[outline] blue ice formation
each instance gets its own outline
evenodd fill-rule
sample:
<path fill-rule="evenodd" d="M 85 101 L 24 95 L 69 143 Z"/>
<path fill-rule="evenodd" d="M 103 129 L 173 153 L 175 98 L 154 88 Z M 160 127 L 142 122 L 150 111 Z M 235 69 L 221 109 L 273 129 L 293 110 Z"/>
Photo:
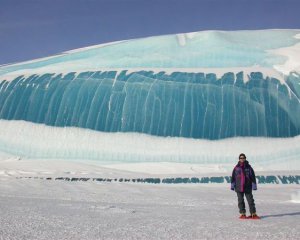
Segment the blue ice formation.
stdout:
<path fill-rule="evenodd" d="M 292 46 L 300 42 L 295 36 L 300 33 L 300 30 L 261 30 L 259 31 L 204 31 L 185 34 L 160 36 L 137 39 L 119 42 L 103 45 L 98 45 L 68 52 L 43 59 L 39 59 L 19 64 L 6 65 L 0 68 L 0 76 L 3 74 L 26 69 L 30 69 L 33 74 L 38 70 L 42 68 L 50 68 L 55 65 L 56 73 L 60 73 L 60 69 L 70 65 L 76 66 L 73 71 L 79 72 L 79 68 L 83 72 L 92 67 L 98 68 L 98 70 L 110 68 L 128 69 L 137 68 L 176 68 L 208 68 L 227 68 L 257 66 L 272 68 L 274 65 L 284 63 L 287 57 L 269 52 L 275 49 Z"/>
<path fill-rule="evenodd" d="M 300 30 L 268 30 L 261 31 L 220 32 L 210 31 L 177 36 L 173 35 L 134 40 L 103 46 L 89 48 L 31 62 L 0 67 L 0 119 L 13 120 L 21 120 L 61 127 L 72 126 L 107 132 L 135 132 L 161 136 L 183 137 L 201 139 L 219 139 L 241 136 L 281 137 L 292 137 L 300 134 L 300 75 L 295 71 L 284 77 L 284 83 L 275 77 L 255 70 L 256 65 L 261 67 L 268 68 L 285 63 L 286 57 L 271 53 L 272 50 L 285 47 L 291 47 L 300 41 L 294 37 Z M 186 68 L 212 68 L 209 72 L 184 70 Z M 223 69 L 223 75 L 219 76 L 214 73 L 215 68 Z M 254 71 L 247 75 L 243 70 L 247 67 L 252 67 Z M 172 68 L 167 71 L 152 71 L 151 68 Z M 18 74 L 12 81 L 5 78 L 10 74 Z M 224 69 L 238 67 L 241 71 L 234 72 Z M 118 68 L 118 70 L 106 70 L 110 68 Z"/>
<path fill-rule="evenodd" d="M 231 176 L 221 176 L 219 177 L 190 177 L 162 178 L 155 178 L 151 177 L 145 178 L 132 178 L 134 179 L 126 178 L 103 178 L 73 177 L 58 177 L 54 178 L 50 177 L 42 177 L 38 178 L 38 180 L 42 179 L 47 180 L 63 181 L 80 182 L 94 181 L 99 182 L 127 182 L 138 183 L 161 184 L 197 184 L 220 183 L 225 183 L 223 182 L 231 183 Z M 273 175 L 269 175 L 265 176 L 264 175 L 260 176 L 256 176 L 258 184 L 300 184 L 300 175 L 288 175 L 290 176 L 282 175 L 277 176 Z M 17 177 L 17 179 L 31 179 L 34 177 Z"/>
<path fill-rule="evenodd" d="M 55 126 L 74 126 L 108 132 L 137 132 L 160 136 L 173 136 L 193 138 L 218 139 L 240 136 L 290 137 L 300 134 L 300 106 L 298 98 L 299 88 L 296 84 L 299 79 L 292 76 L 288 79 L 291 87 L 294 80 L 295 95 L 291 93 L 287 86 L 272 78 L 264 78 L 261 73 L 251 73 L 249 81 L 244 81 L 243 73 L 234 74 L 229 72 L 223 75 L 222 79 L 217 79 L 215 74 L 176 72 L 169 74 L 162 72 L 156 74 L 150 71 L 141 71 L 128 74 L 124 71 L 119 73 L 115 71 L 101 72 L 81 72 L 77 77 L 73 72 L 64 76 L 51 74 L 35 75 L 26 78 L 21 76 L 10 82 L 4 80 L 0 84 L 0 119 L 23 120 Z"/>

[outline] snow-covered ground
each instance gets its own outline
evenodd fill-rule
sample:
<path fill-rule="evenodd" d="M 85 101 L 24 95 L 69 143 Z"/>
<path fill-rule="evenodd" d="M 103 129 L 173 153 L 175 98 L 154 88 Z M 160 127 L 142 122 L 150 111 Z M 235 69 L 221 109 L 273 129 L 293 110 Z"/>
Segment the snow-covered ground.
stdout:
<path fill-rule="evenodd" d="M 155 174 L 144 172 L 135 171 L 123 170 L 119 167 L 97 165 L 90 163 L 59 161 L 46 161 L 10 159 L 1 159 L 0 166 L 0 239 L 132 239 L 273 239 L 300 239 L 299 185 L 262 185 L 258 185 L 258 190 L 254 194 L 258 214 L 262 216 L 262 220 L 238 220 L 237 198 L 235 192 L 229 190 L 229 184 L 151 184 L 110 182 L 100 183 L 95 181 L 79 182 L 74 182 L 34 179 L 16 178 L 21 176 L 42 177 L 71 176 L 94 177 L 142 177 L 157 176 L 161 177 L 174 176 L 194 176 L 227 175 L 227 171 L 221 173 L 215 166 L 202 172 L 187 172 L 183 174 L 178 173 L 180 168 L 189 169 L 182 164 L 172 168 L 167 163 L 161 164 L 162 171 Z"/>

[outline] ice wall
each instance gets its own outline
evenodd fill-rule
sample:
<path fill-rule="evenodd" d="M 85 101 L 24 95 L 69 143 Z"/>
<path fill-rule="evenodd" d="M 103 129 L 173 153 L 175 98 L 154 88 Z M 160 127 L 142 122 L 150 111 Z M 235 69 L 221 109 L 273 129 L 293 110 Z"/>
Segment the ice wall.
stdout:
<path fill-rule="evenodd" d="M 300 134 L 299 75 L 293 74 L 288 79 L 287 84 L 283 84 L 276 79 L 265 76 L 259 72 L 254 72 L 246 76 L 241 72 L 236 74 L 229 72 L 219 78 L 213 73 L 173 72 L 169 74 L 164 72 L 142 71 L 128 73 L 124 70 L 119 72 L 115 71 L 71 73 L 65 75 L 57 74 L 32 75 L 28 77 L 21 76 L 11 81 L 0 81 L 0 119 L 15 120 L 22 120 L 60 127 L 71 126 L 107 132 L 135 132 L 161 136 L 182 137 L 204 139 L 220 139 L 241 136 L 279 137 L 292 137 Z"/>

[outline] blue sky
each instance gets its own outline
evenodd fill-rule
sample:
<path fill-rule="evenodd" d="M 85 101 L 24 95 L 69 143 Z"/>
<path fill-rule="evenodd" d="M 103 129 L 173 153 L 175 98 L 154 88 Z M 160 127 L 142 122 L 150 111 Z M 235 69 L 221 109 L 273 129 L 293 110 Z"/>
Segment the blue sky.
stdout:
<path fill-rule="evenodd" d="M 205 30 L 229 30 L 279 28 L 300 29 L 300 0 L 0 0 L 0 64 L 18 62 L 47 56 L 73 49 L 107 42 L 158 35 Z"/>

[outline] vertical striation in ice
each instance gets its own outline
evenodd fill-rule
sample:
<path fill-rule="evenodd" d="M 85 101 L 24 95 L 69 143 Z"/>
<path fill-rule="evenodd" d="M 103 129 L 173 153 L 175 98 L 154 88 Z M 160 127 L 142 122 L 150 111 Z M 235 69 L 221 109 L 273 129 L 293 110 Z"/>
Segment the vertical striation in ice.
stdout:
<path fill-rule="evenodd" d="M 168 74 L 164 72 L 142 71 L 134 71 L 129 73 L 125 70 L 120 72 L 114 71 L 96 71 L 76 73 L 72 72 L 64 75 L 50 74 L 32 75 L 28 77 L 19 76 L 12 81 L 0 81 L 0 119 L 15 120 L 21 120 L 61 127 L 72 126 L 107 132 L 133 132 L 144 133 L 159 136 L 172 136 L 203 139 L 220 139 L 239 136 L 286 137 L 300 135 L 300 107 L 299 100 L 300 94 L 299 75 L 291 73 L 287 79 L 287 84 L 283 84 L 274 78 L 265 77 L 259 72 L 253 72 L 248 76 L 244 76 L 243 72 L 236 74 L 229 72 L 219 78 L 213 73 L 173 72 Z"/>

